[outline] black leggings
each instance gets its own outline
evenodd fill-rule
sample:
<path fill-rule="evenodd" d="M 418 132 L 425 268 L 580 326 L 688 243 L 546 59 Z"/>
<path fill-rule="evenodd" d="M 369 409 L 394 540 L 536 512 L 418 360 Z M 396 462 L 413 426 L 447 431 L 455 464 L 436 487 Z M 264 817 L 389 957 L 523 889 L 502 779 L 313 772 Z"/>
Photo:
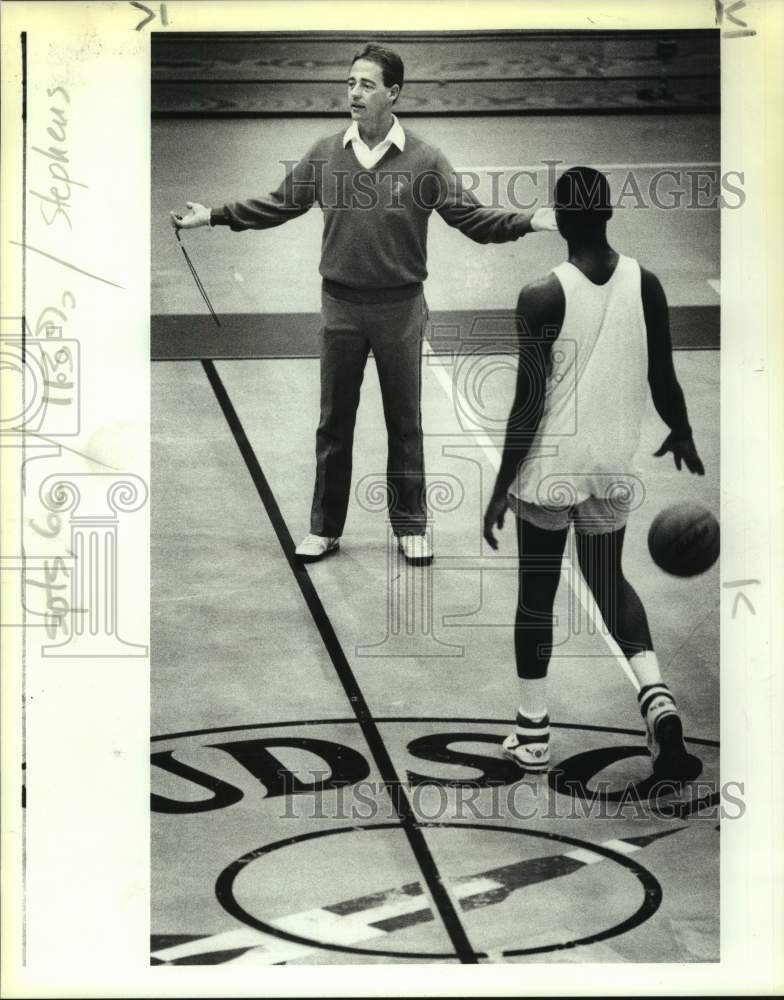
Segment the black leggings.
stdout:
<path fill-rule="evenodd" d="M 546 677 L 553 641 L 553 605 L 561 574 L 561 566 L 568 530 L 542 530 L 519 516 L 517 520 L 518 553 L 518 603 L 515 621 L 515 654 L 518 677 L 534 679 Z M 621 563 L 625 527 L 615 532 L 597 535 L 576 534 L 579 567 L 593 594 L 606 626 L 627 658 L 653 648 L 645 610 L 637 593 L 623 575 Z"/>

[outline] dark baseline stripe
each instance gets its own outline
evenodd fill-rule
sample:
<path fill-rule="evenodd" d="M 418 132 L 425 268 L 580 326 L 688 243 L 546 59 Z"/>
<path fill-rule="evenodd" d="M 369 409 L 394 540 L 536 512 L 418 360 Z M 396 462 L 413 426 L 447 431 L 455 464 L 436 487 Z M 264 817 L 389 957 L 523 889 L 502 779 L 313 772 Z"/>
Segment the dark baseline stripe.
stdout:
<path fill-rule="evenodd" d="M 369 926 L 382 930 L 388 933 L 407 928 L 423 923 L 432 922 L 433 916 L 431 909 L 423 909 L 412 912 L 384 919 L 370 923 Z"/>
<path fill-rule="evenodd" d="M 156 964 L 160 964 L 172 966 L 210 965 L 223 964 L 239 957 L 256 946 L 252 945 L 233 949 L 197 954 L 170 960 L 154 960 Z"/>
<path fill-rule="evenodd" d="M 347 698 L 356 716 L 371 754 L 380 774 L 457 956 L 462 963 L 477 964 L 478 960 L 444 884 L 435 861 L 387 749 L 340 643 L 306 568 L 296 560 L 293 540 L 273 494 L 226 390 L 212 362 L 204 359 L 203 368 L 232 433 L 305 601 L 332 661 Z"/>
<path fill-rule="evenodd" d="M 151 947 L 151 951 L 155 952 L 178 945 L 206 938 L 206 935 L 200 934 L 172 934 L 162 933 L 158 934 L 152 933 L 150 941 Z"/>
<path fill-rule="evenodd" d="M 321 322 L 319 313 L 225 313 L 217 302 L 223 329 L 218 330 L 207 312 L 196 314 L 154 314 L 151 318 L 151 354 L 153 361 L 173 360 L 293 358 L 319 358 L 319 334 Z M 431 312 L 428 335 L 431 348 L 435 354 L 497 353 L 516 353 L 517 337 L 511 310 L 489 309 L 485 310 L 456 310 Z M 674 306 L 670 308 L 672 342 L 674 350 L 712 350 L 720 347 L 720 310 L 717 306 Z"/>
<path fill-rule="evenodd" d="M 502 891 L 504 896 L 517 889 L 572 873 L 584 867 L 586 863 L 564 854 L 554 854 L 525 860 L 502 866 L 482 872 L 472 878 L 486 878 L 500 883 L 500 889 L 489 890 L 494 896 Z M 486 894 L 480 893 L 464 900 L 464 906 L 470 900 L 476 900 L 469 908 L 484 905 L 481 901 Z"/>
<path fill-rule="evenodd" d="M 414 898 L 423 895 L 423 890 L 419 882 L 405 883 L 400 889 L 380 891 L 322 907 L 326 911 L 342 916 L 350 915 L 388 903 L 393 899 L 405 896 Z"/>

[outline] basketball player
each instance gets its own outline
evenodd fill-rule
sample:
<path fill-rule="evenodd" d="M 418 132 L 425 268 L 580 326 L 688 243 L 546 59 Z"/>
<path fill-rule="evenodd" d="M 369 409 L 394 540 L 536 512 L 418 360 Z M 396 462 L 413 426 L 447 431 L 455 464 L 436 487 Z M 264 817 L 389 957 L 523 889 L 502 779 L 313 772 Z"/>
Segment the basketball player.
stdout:
<path fill-rule="evenodd" d="M 658 413 L 671 430 L 655 456 L 672 452 L 676 466 L 703 476 L 704 469 L 693 442 L 684 397 L 673 367 L 666 296 L 656 276 L 609 246 L 605 228 L 612 214 L 608 179 L 593 168 L 575 166 L 560 177 L 554 190 L 557 227 L 568 245 L 568 260 L 520 292 L 517 309 L 520 352 L 516 397 L 509 420 L 500 471 L 484 519 L 484 538 L 497 549 L 493 527 L 501 528 L 507 506 L 516 514 L 519 555 L 519 595 L 515 626 L 515 656 L 520 685 L 520 703 L 515 730 L 503 742 L 503 752 L 527 771 L 545 771 L 549 761 L 549 722 L 546 699 L 546 680 L 553 639 L 553 607 L 569 525 L 574 526 L 579 564 L 609 630 L 627 658 L 639 686 L 639 707 L 645 722 L 655 777 L 665 780 L 688 781 L 698 777 L 702 763 L 685 749 L 681 720 L 671 691 L 663 680 L 653 646 L 644 607 L 621 567 L 627 513 L 621 500 L 633 484 L 633 458 L 638 447 L 648 388 Z"/>
<path fill-rule="evenodd" d="M 552 208 L 540 208 L 534 214 L 483 207 L 438 149 L 403 127 L 393 112 L 404 82 L 404 65 L 398 53 L 370 43 L 354 55 L 346 82 L 351 125 L 316 142 L 273 193 L 211 209 L 188 201 L 188 214 L 170 213 L 175 227 L 225 226 L 235 231 L 273 228 L 299 217 L 317 202 L 325 215 L 322 248 L 321 415 L 316 437 L 316 478 L 311 508 L 310 533 L 295 550 L 301 561 L 315 561 L 338 549 L 346 518 L 351 483 L 353 434 L 365 364 L 372 348 L 378 373 L 388 436 L 387 474 L 390 521 L 406 560 L 424 565 L 434 558 L 426 531 L 425 483 L 421 418 L 421 344 L 427 316 L 422 284 L 427 275 L 426 237 L 429 218 L 434 208 L 446 223 L 480 244 L 514 241 L 533 231 L 556 229 Z"/>

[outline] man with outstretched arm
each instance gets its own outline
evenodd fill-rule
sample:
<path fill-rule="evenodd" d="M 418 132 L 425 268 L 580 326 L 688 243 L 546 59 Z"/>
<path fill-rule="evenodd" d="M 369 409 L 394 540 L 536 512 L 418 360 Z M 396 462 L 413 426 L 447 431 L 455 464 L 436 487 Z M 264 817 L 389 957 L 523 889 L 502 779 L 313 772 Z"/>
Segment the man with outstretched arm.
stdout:
<path fill-rule="evenodd" d="M 507 507 L 515 513 L 519 553 L 518 596 L 514 640 L 520 697 L 515 729 L 503 742 L 504 753 L 529 772 L 546 771 L 549 761 L 549 720 L 546 697 L 546 681 L 553 640 L 553 608 L 569 526 L 574 525 L 579 564 L 608 629 L 624 653 L 640 688 L 638 697 L 656 777 L 673 781 L 693 780 L 701 772 L 701 762 L 685 749 L 681 721 L 672 692 L 662 678 L 641 599 L 622 571 L 622 555 L 629 495 L 634 488 L 633 458 L 638 447 L 648 391 L 669 432 L 656 455 L 672 452 L 676 466 L 703 476 L 704 470 L 693 441 L 684 398 L 673 367 L 667 300 L 658 278 L 631 258 L 619 254 L 607 243 L 606 226 L 612 214 L 609 185 L 605 176 L 589 167 L 575 167 L 561 175 L 554 190 L 557 226 L 568 245 L 568 260 L 520 292 L 517 309 L 520 354 L 516 394 L 509 420 L 501 466 L 484 518 L 484 538 L 497 549 L 494 528 L 502 528 Z"/>
<path fill-rule="evenodd" d="M 322 277 L 321 410 L 316 439 L 316 478 L 311 510 L 310 533 L 295 550 L 302 561 L 314 561 L 338 549 L 346 518 L 351 482 L 353 433 L 365 363 L 372 348 L 378 372 L 388 435 L 387 477 L 390 519 L 400 547 L 409 562 L 424 564 L 433 560 L 426 528 L 425 484 L 421 416 L 421 349 L 427 315 L 424 295 L 427 226 L 432 210 L 477 243 L 510 242 L 538 229 L 556 229 L 552 208 L 539 209 L 532 214 L 483 207 L 461 181 L 442 152 L 402 126 L 392 111 L 403 87 L 404 65 L 396 52 L 368 43 L 352 60 L 347 84 L 351 123 L 348 128 L 318 141 L 270 195 L 212 208 L 188 201 L 186 215 L 171 214 L 175 227 L 228 226 L 234 231 L 271 228 L 297 218 L 317 202 L 323 210 L 324 224 L 320 273 Z"/>

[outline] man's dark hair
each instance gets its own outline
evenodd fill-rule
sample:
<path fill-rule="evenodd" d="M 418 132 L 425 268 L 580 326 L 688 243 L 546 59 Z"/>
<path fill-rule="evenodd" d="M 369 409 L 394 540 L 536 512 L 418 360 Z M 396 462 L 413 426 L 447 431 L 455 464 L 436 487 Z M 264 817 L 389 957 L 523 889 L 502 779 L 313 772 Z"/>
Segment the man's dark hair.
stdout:
<path fill-rule="evenodd" d="M 555 188 L 555 209 L 565 213 L 564 220 L 569 229 L 605 225 L 612 215 L 611 193 L 607 177 L 596 169 L 584 166 L 576 166 L 564 172 L 557 182 Z"/>
<path fill-rule="evenodd" d="M 373 43 L 367 43 L 353 56 L 352 65 L 358 60 L 363 59 L 374 62 L 381 68 L 383 81 L 386 87 L 391 87 L 396 84 L 402 89 L 404 81 L 404 65 L 402 59 L 396 52 Z"/>

